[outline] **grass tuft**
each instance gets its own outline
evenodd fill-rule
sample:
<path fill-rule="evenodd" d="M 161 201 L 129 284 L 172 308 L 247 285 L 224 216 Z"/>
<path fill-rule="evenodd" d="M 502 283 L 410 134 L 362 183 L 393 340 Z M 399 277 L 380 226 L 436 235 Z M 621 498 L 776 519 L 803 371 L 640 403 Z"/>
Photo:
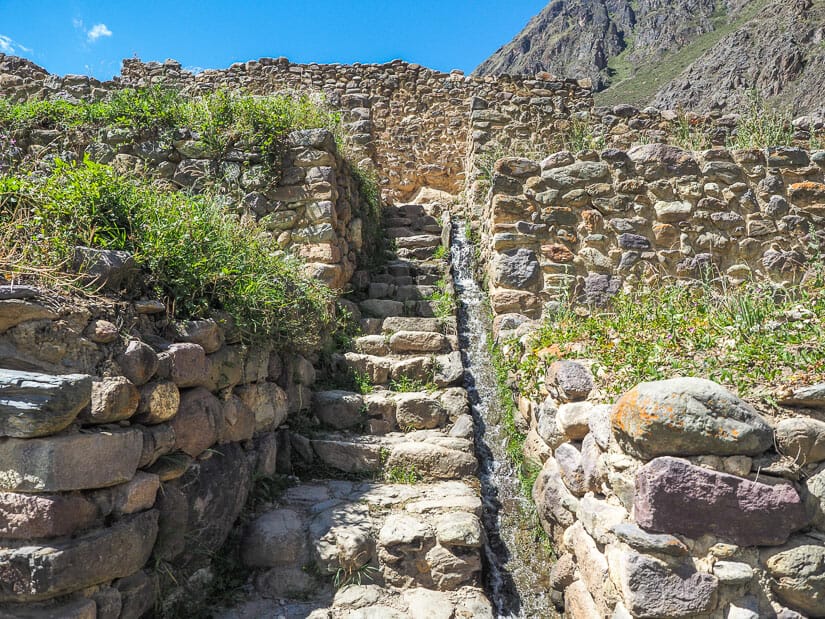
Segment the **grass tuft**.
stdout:
<path fill-rule="evenodd" d="M 78 165 L 57 162 L 53 172 L 46 177 L 0 176 L 0 262 L 7 273 L 29 272 L 34 266 L 66 271 L 76 246 L 130 251 L 143 272 L 144 288 L 165 299 L 179 317 L 203 318 L 216 309 L 230 314 L 246 341 L 271 340 L 282 346 L 304 348 L 314 344 L 331 323 L 333 294 L 323 284 L 303 273 L 301 262 L 279 251 L 272 237 L 258 225 L 227 215 L 219 202 L 207 196 L 192 196 L 177 192 L 160 192 L 152 186 L 117 175 L 110 167 L 87 160 Z"/>
<path fill-rule="evenodd" d="M 821 382 L 825 377 L 825 296 L 820 278 L 782 290 L 768 283 L 746 283 L 737 288 L 720 289 L 709 284 L 689 286 L 676 283 L 653 289 L 619 293 L 608 309 L 582 317 L 568 307 L 545 321 L 522 360 L 513 364 L 525 393 L 531 392 L 550 364 L 557 359 L 585 358 L 595 360 L 594 370 L 601 375 L 600 383 L 608 394 L 620 395 L 643 381 L 660 380 L 677 376 L 700 376 L 716 381 L 767 407 L 772 405 L 771 389 L 795 383 Z"/>

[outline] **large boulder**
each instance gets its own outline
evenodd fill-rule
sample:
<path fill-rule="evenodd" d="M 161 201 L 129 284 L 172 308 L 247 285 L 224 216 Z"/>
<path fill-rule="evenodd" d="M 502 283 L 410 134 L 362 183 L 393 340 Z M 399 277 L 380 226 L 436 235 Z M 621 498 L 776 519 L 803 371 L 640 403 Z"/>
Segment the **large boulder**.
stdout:
<path fill-rule="evenodd" d="M 612 410 L 611 421 L 614 436 L 625 451 L 643 459 L 651 459 L 660 456 L 718 455 L 722 456 L 758 454 L 773 446 L 773 433 L 770 426 L 753 408 L 719 385 L 711 381 L 697 378 L 677 378 L 663 381 L 641 383 L 621 397 Z"/>
<path fill-rule="evenodd" d="M 636 520 L 642 527 L 651 531 L 681 534 L 696 538 L 710 533 L 740 546 L 777 545 L 785 543 L 792 532 L 805 526 L 809 519 L 803 501 L 791 484 L 769 485 L 695 466 L 685 460 L 668 457 L 654 459 L 637 472 L 634 511 Z"/>
<path fill-rule="evenodd" d="M 164 484 L 160 496 L 164 498 L 175 496 L 161 511 L 159 537 L 178 550 L 170 555 L 176 564 L 199 567 L 207 564 L 210 558 L 223 544 L 245 504 L 251 485 L 252 474 L 250 464 L 243 449 L 236 442 L 215 447 L 211 456 L 190 466 L 183 476 Z"/>

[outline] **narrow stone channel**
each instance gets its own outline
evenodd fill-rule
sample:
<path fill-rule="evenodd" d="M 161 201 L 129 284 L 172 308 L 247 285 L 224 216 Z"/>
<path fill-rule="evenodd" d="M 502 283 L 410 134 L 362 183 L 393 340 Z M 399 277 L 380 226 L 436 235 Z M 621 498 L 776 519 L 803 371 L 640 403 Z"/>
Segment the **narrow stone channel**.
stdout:
<path fill-rule="evenodd" d="M 547 591 L 546 579 L 551 558 L 533 543 L 532 504 L 522 493 L 517 472 L 506 454 L 507 437 L 502 421 L 502 408 L 497 389 L 496 375 L 488 344 L 491 325 L 485 294 L 476 281 L 473 272 L 474 250 L 467 237 L 464 222 L 455 221 L 452 230 L 451 263 L 459 310 L 458 317 L 459 340 L 465 368 L 465 386 L 469 394 L 475 426 L 475 447 L 478 460 L 487 540 L 485 551 L 485 585 L 497 617 L 520 618 L 541 618 L 557 616 Z"/>

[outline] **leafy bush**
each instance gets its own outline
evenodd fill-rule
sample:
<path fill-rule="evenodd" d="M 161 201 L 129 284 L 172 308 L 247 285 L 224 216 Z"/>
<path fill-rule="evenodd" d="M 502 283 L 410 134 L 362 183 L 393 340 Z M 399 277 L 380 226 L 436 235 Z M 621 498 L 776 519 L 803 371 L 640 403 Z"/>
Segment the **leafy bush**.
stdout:
<path fill-rule="evenodd" d="M 228 215 L 216 201 L 207 196 L 192 196 L 177 192 L 160 192 L 148 185 L 119 176 L 110 167 L 87 161 L 77 166 L 59 162 L 51 175 L 43 178 L 0 177 L 0 233 L 3 247 L 0 262 L 7 271 L 28 272 L 39 266 L 64 271 L 77 245 L 130 251 L 147 273 L 147 286 L 169 300 L 178 316 L 203 318 L 215 309 L 229 313 L 246 340 L 273 339 L 286 346 L 302 346 L 315 342 L 331 321 L 332 293 L 318 281 L 303 274 L 301 262 L 279 251 L 270 235 L 260 227 Z"/>

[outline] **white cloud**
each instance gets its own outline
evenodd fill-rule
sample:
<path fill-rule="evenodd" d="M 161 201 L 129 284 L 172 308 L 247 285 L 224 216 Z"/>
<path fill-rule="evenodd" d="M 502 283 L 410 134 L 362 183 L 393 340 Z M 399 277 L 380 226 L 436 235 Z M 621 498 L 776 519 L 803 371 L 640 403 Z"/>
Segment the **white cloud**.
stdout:
<path fill-rule="evenodd" d="M 31 53 L 33 50 L 15 41 L 9 36 L 0 34 L 0 53 L 12 55 L 18 55 L 22 52 L 27 53 Z"/>
<path fill-rule="evenodd" d="M 103 37 L 111 37 L 113 33 L 104 23 L 100 23 L 94 25 L 87 33 L 87 38 L 90 42 L 94 42 Z"/>

